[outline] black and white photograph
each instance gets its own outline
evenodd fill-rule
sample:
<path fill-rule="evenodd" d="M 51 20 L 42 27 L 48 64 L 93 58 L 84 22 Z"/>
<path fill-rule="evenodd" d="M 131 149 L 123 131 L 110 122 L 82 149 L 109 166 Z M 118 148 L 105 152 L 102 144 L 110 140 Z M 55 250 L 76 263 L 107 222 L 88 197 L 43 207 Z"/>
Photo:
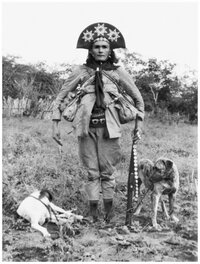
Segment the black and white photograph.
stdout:
<path fill-rule="evenodd" d="M 47 0 L 17 1 L 2 0 L 1 4 L 2 24 L 2 157 L 2 262 L 102 262 L 169 262 L 198 262 L 198 72 L 199 4 L 198 0 L 124 1 Z"/>

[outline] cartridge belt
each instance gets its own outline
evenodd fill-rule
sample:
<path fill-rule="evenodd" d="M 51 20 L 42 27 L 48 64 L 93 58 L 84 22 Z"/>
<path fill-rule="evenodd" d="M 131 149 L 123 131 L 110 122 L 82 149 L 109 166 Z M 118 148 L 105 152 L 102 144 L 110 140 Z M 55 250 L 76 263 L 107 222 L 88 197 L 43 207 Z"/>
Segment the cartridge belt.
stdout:
<path fill-rule="evenodd" d="M 99 113 L 92 114 L 90 121 L 90 127 L 95 127 L 93 128 L 101 127 L 105 127 L 106 125 L 105 113 L 104 112 L 102 113 L 103 112 Z"/>

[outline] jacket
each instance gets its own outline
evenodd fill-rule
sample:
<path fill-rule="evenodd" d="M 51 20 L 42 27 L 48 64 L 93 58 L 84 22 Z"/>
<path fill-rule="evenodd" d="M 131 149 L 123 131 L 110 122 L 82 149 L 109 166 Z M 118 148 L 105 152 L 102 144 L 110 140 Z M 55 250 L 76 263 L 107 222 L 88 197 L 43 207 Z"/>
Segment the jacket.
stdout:
<path fill-rule="evenodd" d="M 93 82 L 95 74 L 95 70 L 90 68 L 85 65 L 81 65 L 76 68 L 70 75 L 66 81 L 63 85 L 54 103 L 53 114 L 51 119 L 61 121 L 61 113 L 60 108 L 61 104 L 67 96 L 69 92 L 73 92 L 79 84 L 86 94 L 82 98 L 72 125 L 78 137 L 88 136 L 90 118 L 93 107 L 95 103 L 96 98 L 95 93 L 95 88 Z M 105 112 L 106 124 L 109 136 L 109 138 L 117 138 L 121 136 L 121 125 L 119 119 L 117 110 L 112 102 L 112 98 L 110 94 L 118 95 L 119 94 L 117 86 L 108 78 L 103 74 L 104 92 L 105 95 L 104 100 L 107 106 Z M 119 86 L 121 86 L 134 101 L 136 107 L 138 111 L 138 117 L 143 120 L 144 118 L 144 104 L 143 99 L 139 91 L 130 75 L 120 67 L 115 70 L 105 71 L 108 75 L 115 79 Z"/>

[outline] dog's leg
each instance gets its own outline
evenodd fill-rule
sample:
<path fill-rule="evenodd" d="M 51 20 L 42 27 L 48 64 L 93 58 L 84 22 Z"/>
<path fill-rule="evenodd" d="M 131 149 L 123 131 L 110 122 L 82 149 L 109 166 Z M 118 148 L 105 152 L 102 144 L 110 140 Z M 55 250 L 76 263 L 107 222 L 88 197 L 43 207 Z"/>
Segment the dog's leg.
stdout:
<path fill-rule="evenodd" d="M 135 210 L 134 215 L 137 215 L 135 216 L 139 215 L 141 210 L 143 206 L 143 201 L 150 190 L 149 188 L 147 189 L 143 189 L 142 194 L 136 208 L 136 212 Z"/>
<path fill-rule="evenodd" d="M 153 208 L 152 219 L 152 224 L 155 229 L 159 231 L 163 230 L 162 229 L 158 223 L 157 222 L 157 215 L 158 205 L 161 194 L 159 193 L 153 192 L 152 195 L 152 204 Z"/>
<path fill-rule="evenodd" d="M 175 223 L 179 222 L 179 220 L 174 214 L 174 206 L 176 198 L 176 195 L 172 193 L 170 194 L 169 195 L 169 211 L 170 219 L 175 222 L 177 222 Z"/>
<path fill-rule="evenodd" d="M 164 200 L 163 201 L 162 197 L 160 197 L 162 210 L 166 219 L 169 220 L 170 218 L 169 214 L 168 214 Z"/>
<path fill-rule="evenodd" d="M 36 230 L 41 232 L 42 233 L 44 237 L 50 237 L 51 236 L 49 232 L 48 233 L 47 229 L 41 226 L 36 222 L 32 222 L 34 223 L 31 223 L 31 227 Z"/>
<path fill-rule="evenodd" d="M 142 202 L 138 207 L 136 211 L 135 210 L 134 215 L 137 215 L 135 216 L 139 215 L 141 210 L 143 206 Z"/>

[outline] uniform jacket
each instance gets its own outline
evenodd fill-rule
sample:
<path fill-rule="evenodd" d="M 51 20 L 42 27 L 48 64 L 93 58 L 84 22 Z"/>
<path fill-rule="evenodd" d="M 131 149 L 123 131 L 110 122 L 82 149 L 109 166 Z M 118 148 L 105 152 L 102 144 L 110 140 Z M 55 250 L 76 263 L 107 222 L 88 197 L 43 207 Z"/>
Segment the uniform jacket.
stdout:
<path fill-rule="evenodd" d="M 63 101 L 67 96 L 69 92 L 75 91 L 76 87 L 82 84 L 82 88 L 86 94 L 82 98 L 77 112 L 75 118 L 73 122 L 73 126 L 76 132 L 76 135 L 82 137 L 88 135 L 89 125 L 91 113 L 96 100 L 95 91 L 95 87 L 93 83 L 94 78 L 95 74 L 95 70 L 90 68 L 85 65 L 81 65 L 76 68 L 71 74 L 66 81 L 62 87 L 54 103 L 54 107 L 53 111 L 52 120 L 61 120 L 61 115 L 60 106 Z M 107 106 L 106 111 L 105 109 L 106 124 L 109 135 L 109 138 L 117 138 L 121 136 L 121 125 L 119 119 L 117 110 L 112 102 L 111 94 L 118 95 L 118 88 L 110 79 L 103 75 L 104 91 L 105 96 L 104 100 Z M 132 98 L 138 111 L 138 115 L 143 121 L 144 115 L 144 103 L 141 95 L 132 78 L 126 71 L 120 67 L 114 70 L 104 71 L 110 76 L 115 79 L 119 86 L 121 86 Z"/>

